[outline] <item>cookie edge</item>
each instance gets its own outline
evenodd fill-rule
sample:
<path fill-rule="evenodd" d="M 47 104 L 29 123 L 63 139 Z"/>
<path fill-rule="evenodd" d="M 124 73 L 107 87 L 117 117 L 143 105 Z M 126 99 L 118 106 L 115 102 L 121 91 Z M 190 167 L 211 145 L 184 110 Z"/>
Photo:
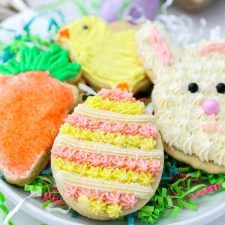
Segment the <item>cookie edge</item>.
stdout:
<path fill-rule="evenodd" d="M 172 157 L 181 162 L 183 162 L 187 164 L 196 169 L 202 170 L 208 173 L 213 174 L 221 174 L 221 173 L 225 174 L 225 167 L 214 164 L 212 161 L 206 162 L 201 161 L 197 156 L 191 155 L 187 155 L 185 154 L 180 150 L 172 146 L 171 148 L 168 144 L 167 145 L 164 141 L 163 146 L 164 144 L 164 150 Z"/>

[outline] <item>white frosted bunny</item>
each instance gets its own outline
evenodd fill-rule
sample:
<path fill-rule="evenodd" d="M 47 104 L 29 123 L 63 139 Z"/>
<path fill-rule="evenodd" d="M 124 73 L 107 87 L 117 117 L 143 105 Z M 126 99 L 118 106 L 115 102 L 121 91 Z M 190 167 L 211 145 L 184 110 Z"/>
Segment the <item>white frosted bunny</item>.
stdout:
<path fill-rule="evenodd" d="M 211 173 L 225 173 L 225 40 L 207 41 L 189 45 L 182 48 L 174 48 L 170 42 L 169 38 L 161 24 L 148 21 L 142 27 L 137 35 L 138 51 L 140 57 L 150 77 L 155 84 L 152 95 L 153 108 L 157 119 L 157 124 L 165 143 L 165 149 L 170 155 L 179 160 L 187 163 L 196 168 L 202 169 Z"/>

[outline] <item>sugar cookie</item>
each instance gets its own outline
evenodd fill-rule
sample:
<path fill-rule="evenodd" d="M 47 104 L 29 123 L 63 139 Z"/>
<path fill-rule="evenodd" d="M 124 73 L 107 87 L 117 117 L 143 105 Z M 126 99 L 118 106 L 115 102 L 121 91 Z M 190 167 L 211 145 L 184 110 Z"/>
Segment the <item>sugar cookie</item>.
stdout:
<path fill-rule="evenodd" d="M 180 50 L 178 54 L 171 46 L 169 39 L 165 34 L 162 25 L 152 23 L 148 21 L 143 26 L 137 34 L 138 52 L 145 68 L 151 72 L 155 84 L 152 95 L 152 100 L 158 128 L 166 145 L 165 149 L 170 155 L 179 160 L 189 164 L 196 168 L 204 170 L 211 173 L 225 173 L 225 128 L 224 124 L 225 118 L 225 68 L 224 64 L 225 58 L 225 40 L 204 41 L 186 46 Z"/>
<path fill-rule="evenodd" d="M 158 186 L 162 172 L 164 155 L 160 136 L 154 124 L 154 117 L 146 112 L 145 104 L 136 100 L 131 93 L 122 91 L 117 89 L 112 90 L 102 89 L 96 96 L 88 97 L 86 102 L 75 108 L 73 113 L 67 118 L 62 126 L 53 146 L 51 158 L 53 175 L 60 193 L 68 205 L 82 215 L 97 220 L 103 220 L 114 219 L 131 213 L 139 209 L 145 205 L 154 194 Z"/>
<path fill-rule="evenodd" d="M 115 88 L 118 84 L 126 82 L 130 91 L 135 92 L 146 89 L 149 86 L 150 82 L 146 75 L 137 55 L 136 50 L 135 36 L 136 32 L 133 28 L 118 32 L 113 31 L 105 21 L 97 17 L 89 16 L 73 22 L 60 29 L 56 39 L 59 44 L 70 52 L 71 61 L 76 61 L 82 65 L 84 79 L 95 89 L 108 88 Z"/>
<path fill-rule="evenodd" d="M 62 121 L 66 115 L 74 100 L 71 90 L 62 83 L 54 79 L 44 72 L 29 72 L 15 76 L 0 76 L 0 148 L 0 170 L 3 174 L 8 182 L 17 185 L 22 186 L 32 181 L 47 164 L 50 154 L 50 149 L 57 134 Z"/>
<path fill-rule="evenodd" d="M 76 63 L 70 63 L 67 52 L 56 45 L 52 45 L 48 51 L 42 51 L 35 47 L 31 48 L 27 47 L 23 48 L 18 57 L 10 60 L 0 66 L 0 133 L 0 170 L 3 174 L 8 182 L 22 186 L 32 181 L 40 172 L 48 162 L 53 141 L 64 118 L 72 107 L 79 101 L 79 95 L 77 87 L 60 81 L 65 81 L 76 76 L 80 69 L 80 65 Z"/>

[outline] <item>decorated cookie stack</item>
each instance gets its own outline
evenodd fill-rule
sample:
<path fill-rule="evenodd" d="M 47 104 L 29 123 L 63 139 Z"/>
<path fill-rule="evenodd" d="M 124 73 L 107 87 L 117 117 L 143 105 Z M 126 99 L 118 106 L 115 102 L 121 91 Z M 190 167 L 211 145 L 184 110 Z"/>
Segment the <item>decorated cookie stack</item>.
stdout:
<path fill-rule="evenodd" d="M 146 204 L 153 195 L 159 183 L 161 176 L 164 156 L 162 148 L 161 139 L 154 124 L 154 117 L 147 113 L 144 103 L 136 100 L 131 93 L 126 92 L 116 89 L 111 90 L 103 89 L 95 96 L 89 97 L 84 103 L 75 108 L 73 113 L 67 118 L 62 126 L 52 149 L 52 168 L 54 177 L 58 188 L 66 203 L 72 208 L 81 214 L 89 218 L 101 220 L 114 219 L 138 210 Z"/>

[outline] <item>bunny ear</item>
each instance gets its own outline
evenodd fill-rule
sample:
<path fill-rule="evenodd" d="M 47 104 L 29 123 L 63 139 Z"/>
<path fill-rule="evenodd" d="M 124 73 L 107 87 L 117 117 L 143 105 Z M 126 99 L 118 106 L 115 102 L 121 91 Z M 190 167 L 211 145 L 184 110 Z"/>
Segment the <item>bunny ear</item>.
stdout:
<path fill-rule="evenodd" d="M 175 62 L 177 57 L 176 56 L 175 50 L 170 41 L 162 24 L 158 23 L 159 22 L 152 23 L 151 21 L 147 21 L 141 28 L 138 32 L 136 38 L 138 46 L 138 54 L 142 61 L 144 66 L 147 71 L 150 78 L 154 83 L 158 75 L 169 67 Z"/>
<path fill-rule="evenodd" d="M 202 56 L 206 56 L 211 54 L 212 53 L 225 53 L 225 40 L 220 40 L 216 41 L 212 41 L 204 43 L 200 43 L 199 46 L 199 54 Z"/>

